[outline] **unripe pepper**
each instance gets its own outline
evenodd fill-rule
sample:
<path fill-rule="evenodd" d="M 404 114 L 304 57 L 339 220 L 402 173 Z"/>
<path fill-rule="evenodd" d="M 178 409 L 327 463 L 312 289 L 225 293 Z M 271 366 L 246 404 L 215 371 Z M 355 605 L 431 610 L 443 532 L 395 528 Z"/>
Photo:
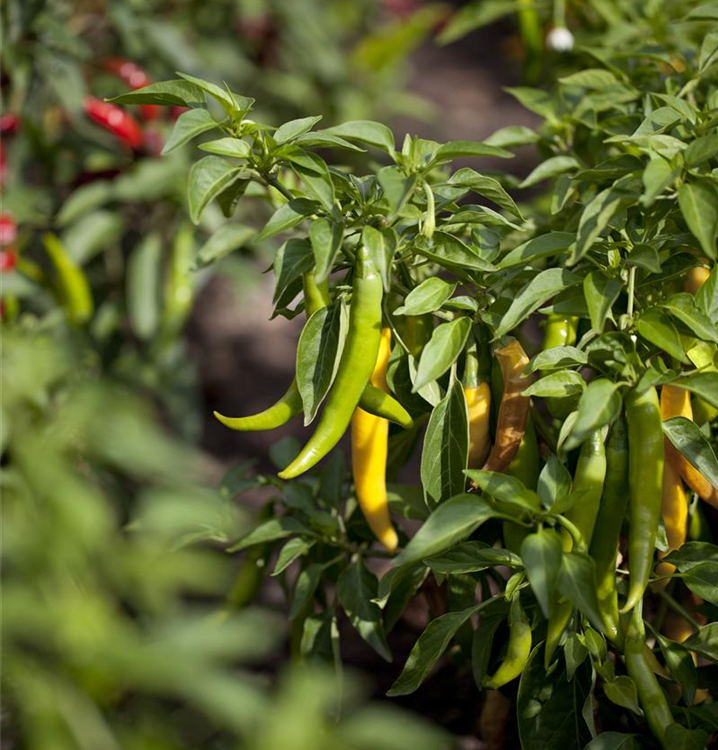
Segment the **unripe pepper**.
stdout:
<path fill-rule="evenodd" d="M 522 373 L 529 361 L 520 343 L 513 339 L 508 343 L 495 351 L 503 379 L 504 388 L 497 423 L 495 443 L 483 468 L 488 471 L 505 471 L 518 452 L 526 427 L 530 406 L 530 399 L 522 395 L 522 391 L 530 385 L 531 377 L 523 378 Z"/>
<path fill-rule="evenodd" d="M 606 476 L 598 514 L 592 539 L 590 545 L 590 554 L 595 563 L 598 603 L 608 637 L 615 643 L 620 645 L 622 638 L 619 621 L 616 582 L 616 565 L 622 524 L 628 503 L 628 439 L 626 422 L 621 414 L 611 428 L 606 450 Z"/>
<path fill-rule="evenodd" d="M 497 689 L 521 675 L 530 655 L 532 642 L 532 634 L 529 622 L 520 604 L 518 597 L 512 600 L 509 618 L 510 631 L 506 657 L 494 675 L 484 678 L 484 685 L 489 688 Z"/>
<path fill-rule="evenodd" d="M 357 255 L 347 336 L 334 383 L 318 425 L 314 433 L 300 453 L 278 476 L 283 479 L 290 479 L 302 474 L 315 465 L 337 444 L 348 427 L 355 409 L 370 378 L 377 358 L 381 337 L 383 282 L 367 248 L 363 245 L 357 249 Z"/>
<path fill-rule="evenodd" d="M 685 291 L 694 294 L 701 288 L 710 275 L 710 271 L 706 268 L 702 267 L 694 267 L 689 270 L 684 286 Z"/>
<path fill-rule="evenodd" d="M 95 308 L 89 283 L 83 270 L 69 256 L 59 239 L 54 234 L 48 233 L 43 236 L 43 241 L 48 254 L 55 268 L 57 279 L 58 296 L 71 323 L 78 325 L 84 324 L 92 315 Z"/>
<path fill-rule="evenodd" d="M 582 445 L 576 469 L 572 492 L 580 493 L 574 505 L 565 516 L 577 527 L 587 546 L 591 543 L 602 497 L 607 467 L 606 455 L 601 430 L 595 430 Z M 554 606 L 549 619 L 545 648 L 545 665 L 549 665 L 563 633 L 571 617 L 573 606 L 570 601 L 558 601 Z M 566 531 L 562 529 L 562 540 L 564 551 L 569 552 L 573 545 L 572 539 Z"/>
<path fill-rule="evenodd" d="M 536 490 L 540 471 L 539 450 L 536 432 L 531 415 L 529 414 L 524 435 L 517 453 L 506 471 L 507 474 L 520 480 L 528 489 Z M 520 555 L 520 548 L 524 538 L 530 533 L 531 529 L 509 521 L 504 521 L 502 525 L 502 532 L 504 547 Z"/>
<path fill-rule="evenodd" d="M 715 487 L 665 438 L 665 451 L 666 459 L 684 480 L 689 487 L 693 490 L 706 502 L 718 509 L 718 488 Z M 689 392 L 684 389 L 668 385 L 663 385 L 661 393 L 661 416 L 664 421 L 677 416 L 682 416 L 692 420 L 693 416 Z"/>
<path fill-rule="evenodd" d="M 83 100 L 83 107 L 88 117 L 100 126 L 111 133 L 121 142 L 134 150 L 140 149 L 144 138 L 142 128 L 134 117 L 118 106 L 93 97 L 89 96 Z"/>
<path fill-rule="evenodd" d="M 555 313 L 550 313 L 547 318 L 544 330 L 544 338 L 542 346 L 543 351 L 556 347 L 573 345 L 576 341 L 579 319 L 575 316 L 567 316 Z M 578 395 L 561 398 L 555 397 L 547 397 L 545 401 L 550 413 L 557 419 L 564 420 L 577 407 Z"/>
<path fill-rule="evenodd" d="M 655 542 L 661 514 L 664 454 L 661 414 L 657 392 L 653 386 L 640 393 L 632 389 L 625 398 L 629 449 L 629 568 L 630 572 L 628 598 L 620 612 L 628 612 L 642 600 L 653 565 Z"/>
<path fill-rule="evenodd" d="M 632 614 L 625 641 L 624 652 L 627 671 L 636 686 L 640 704 L 645 714 L 650 730 L 659 741 L 662 747 L 667 748 L 665 741 L 665 735 L 667 728 L 675 722 L 665 695 L 647 658 L 647 647 L 641 613 L 642 607 L 638 605 Z"/>
<path fill-rule="evenodd" d="M 575 473 L 573 492 L 580 493 L 573 507 L 566 513 L 566 517 L 578 528 L 587 545 L 591 543 L 598 514 L 605 481 L 607 465 L 606 456 L 602 433 L 600 429 L 594 431 L 582 445 Z M 570 535 L 565 531 L 563 535 L 564 551 L 570 551 L 572 544 Z"/>
<path fill-rule="evenodd" d="M 369 526 L 375 535 L 388 551 L 394 551 L 398 543 L 398 537 L 390 519 L 386 487 L 386 471 L 388 451 L 388 421 L 370 414 L 359 407 L 354 412 L 351 422 L 352 454 L 352 470 L 359 505 Z M 376 388 L 387 392 L 386 372 L 391 350 L 391 330 L 384 327 L 375 367 L 371 376 L 371 384 Z"/>
<path fill-rule="evenodd" d="M 270 430 L 282 426 L 301 413 L 303 406 L 302 400 L 295 378 L 285 393 L 271 406 L 259 413 L 244 417 L 227 417 L 215 411 L 214 416 L 224 425 L 236 431 L 257 431 Z M 388 393 L 368 383 L 361 396 L 359 404 L 365 411 L 398 424 L 406 429 L 413 425 L 413 420 L 404 407 Z M 317 284 L 311 271 L 304 275 L 303 281 L 306 313 L 308 317 L 318 310 L 327 306 L 330 300 L 327 281 Z"/>

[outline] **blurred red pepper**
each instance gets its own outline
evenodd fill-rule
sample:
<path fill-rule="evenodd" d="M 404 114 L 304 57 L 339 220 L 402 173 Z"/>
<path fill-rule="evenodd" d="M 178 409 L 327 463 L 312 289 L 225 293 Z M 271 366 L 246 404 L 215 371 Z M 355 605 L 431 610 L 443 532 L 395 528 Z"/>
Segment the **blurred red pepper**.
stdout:
<path fill-rule="evenodd" d="M 11 136 L 15 134 L 19 128 L 20 124 L 20 117 L 14 114 L 7 113 L 7 114 L 0 115 L 0 134 L 6 136 Z"/>
<path fill-rule="evenodd" d="M 6 273 L 11 271 L 15 268 L 17 257 L 16 249 L 12 249 L 0 250 L 0 273 Z"/>
<path fill-rule="evenodd" d="M 11 244 L 15 242 L 17 235 L 17 228 L 13 216 L 9 213 L 2 213 L 0 216 L 0 246 L 3 246 Z"/>
<path fill-rule="evenodd" d="M 173 105 L 170 110 L 170 120 L 174 122 L 185 112 L 190 108 L 184 106 L 178 105 Z"/>
<path fill-rule="evenodd" d="M 83 102 L 83 107 L 86 113 L 94 122 L 115 135 L 117 139 L 129 146 L 134 150 L 140 149 L 143 143 L 144 137 L 142 128 L 135 118 L 118 106 L 93 97 L 86 97 Z"/>
<path fill-rule="evenodd" d="M 106 61 L 103 66 L 107 71 L 112 73 L 127 84 L 133 91 L 144 87 L 152 83 L 151 79 L 143 69 L 135 63 L 129 60 L 121 58 L 113 58 Z M 154 120 L 159 117 L 160 109 L 158 105 L 141 105 L 140 108 L 142 115 L 145 120 Z"/>

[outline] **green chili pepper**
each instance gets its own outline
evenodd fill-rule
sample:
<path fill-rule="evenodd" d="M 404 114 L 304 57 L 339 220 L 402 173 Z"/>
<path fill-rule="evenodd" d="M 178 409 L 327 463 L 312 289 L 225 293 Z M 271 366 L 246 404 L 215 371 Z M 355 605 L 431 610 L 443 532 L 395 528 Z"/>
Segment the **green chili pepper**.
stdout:
<path fill-rule="evenodd" d="M 321 460 L 338 442 L 346 430 L 372 373 L 377 357 L 381 335 L 383 283 L 366 246 L 361 246 L 357 251 L 347 337 L 334 383 L 316 430 L 298 456 L 278 476 L 283 479 L 293 478 L 305 472 Z"/>
<path fill-rule="evenodd" d="M 621 612 L 629 612 L 643 597 L 653 565 L 656 537 L 661 514 L 664 453 L 664 441 L 660 407 L 656 389 L 652 387 L 640 393 L 633 389 L 626 397 L 626 415 L 628 426 L 629 464 L 629 566 L 630 572 L 628 598 Z"/>
<path fill-rule="evenodd" d="M 526 430 L 517 454 L 507 469 L 506 473 L 520 480 L 528 489 L 536 490 L 540 470 L 539 451 L 536 433 L 531 415 L 529 415 L 526 426 Z M 532 530 L 509 521 L 504 521 L 502 534 L 505 547 L 519 555 L 522 541 Z"/>
<path fill-rule="evenodd" d="M 94 304 L 90 287 L 85 273 L 70 257 L 58 237 L 50 233 L 43 235 L 43 241 L 49 256 L 56 270 L 60 301 L 64 308 L 71 323 L 81 325 L 89 320 L 94 310 Z"/>
<path fill-rule="evenodd" d="M 509 640 L 505 659 L 493 675 L 485 678 L 483 682 L 485 687 L 497 689 L 507 684 L 521 674 L 528 660 L 531 651 L 532 639 L 531 628 L 517 596 L 512 602 L 508 620 L 510 629 Z"/>
<path fill-rule="evenodd" d="M 640 599 L 631 616 L 625 642 L 624 651 L 626 666 L 628 674 L 636 685 L 639 701 L 644 712 L 650 729 L 662 746 L 666 749 L 665 737 L 666 729 L 675 722 L 665 695 L 648 660 L 647 653 L 648 646 L 645 641 L 645 632 L 642 619 L 642 608 Z M 629 443 L 630 441 L 630 421 L 629 423 Z"/>
<path fill-rule="evenodd" d="M 238 431 L 259 431 L 275 429 L 285 424 L 302 412 L 303 404 L 295 378 L 284 394 L 271 406 L 261 412 L 245 417 L 227 417 L 215 411 L 214 416 L 223 424 L 229 428 Z M 359 404 L 365 411 L 393 422 L 407 429 L 413 426 L 413 420 L 404 407 L 391 395 L 368 383 L 361 397 Z M 312 273 L 306 273 L 303 280 L 306 311 L 308 316 L 328 305 L 330 300 L 327 282 L 317 284 Z"/>
<path fill-rule="evenodd" d="M 575 504 L 565 515 L 580 531 L 587 545 L 591 542 L 598 513 L 606 474 L 606 454 L 601 430 L 595 430 L 582 445 L 576 469 L 572 491 L 577 495 Z M 570 551 L 572 544 L 571 536 L 566 531 L 562 532 L 565 551 Z"/>
<path fill-rule="evenodd" d="M 573 345 L 576 341 L 579 318 L 575 316 L 567 316 L 555 313 L 548 314 L 544 332 L 542 351 L 556 347 Z M 576 408 L 579 398 L 578 394 L 562 398 L 554 397 L 547 397 L 545 401 L 551 415 L 560 420 L 564 420 Z"/>
<path fill-rule="evenodd" d="M 566 513 L 566 517 L 577 527 L 587 545 L 591 543 L 603 491 L 606 472 L 606 455 L 601 430 L 595 430 L 582 445 L 575 473 L 573 492 L 578 495 L 574 506 Z M 551 659 L 570 620 L 573 610 L 572 602 L 563 600 L 555 603 L 549 621 L 544 653 L 546 666 L 550 665 Z M 566 531 L 562 529 L 562 538 L 565 551 L 570 551 L 573 545 L 572 539 Z"/>
<path fill-rule="evenodd" d="M 616 583 L 616 562 L 621 528 L 628 501 L 628 439 L 625 419 L 621 415 L 612 427 L 607 446 L 607 466 L 606 477 L 594 534 L 590 547 L 590 555 L 595 560 L 598 601 L 600 609 L 609 638 L 620 646 L 622 637 L 619 624 Z"/>
<path fill-rule="evenodd" d="M 165 285 L 164 305 L 162 322 L 163 334 L 170 339 L 178 333 L 184 326 L 191 311 L 194 295 L 191 267 L 194 254 L 194 235 L 191 225 L 185 224 L 180 228 L 175 237 Z"/>

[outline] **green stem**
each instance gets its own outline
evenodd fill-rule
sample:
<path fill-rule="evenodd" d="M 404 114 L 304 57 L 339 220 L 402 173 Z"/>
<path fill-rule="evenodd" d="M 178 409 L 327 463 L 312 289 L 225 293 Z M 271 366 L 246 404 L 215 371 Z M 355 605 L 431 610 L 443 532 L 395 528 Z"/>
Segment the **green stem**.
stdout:
<path fill-rule="evenodd" d="M 696 628 L 699 629 L 701 625 L 696 618 L 669 594 L 665 591 L 660 591 L 659 594 L 662 600 L 666 602 L 668 606 L 672 609 L 684 619 Z"/>
<path fill-rule="evenodd" d="M 564 516 L 555 514 L 554 519 L 567 530 L 573 539 L 577 551 L 582 552 L 587 552 L 587 546 L 583 536 L 578 528 L 569 520 Z"/>

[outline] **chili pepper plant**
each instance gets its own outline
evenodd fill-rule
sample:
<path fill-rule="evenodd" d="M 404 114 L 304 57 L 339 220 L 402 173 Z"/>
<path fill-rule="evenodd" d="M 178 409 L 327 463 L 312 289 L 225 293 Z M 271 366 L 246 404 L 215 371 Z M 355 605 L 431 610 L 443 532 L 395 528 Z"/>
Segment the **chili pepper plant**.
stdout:
<path fill-rule="evenodd" d="M 260 415 L 218 416 L 230 429 L 271 429 L 303 414 L 308 436 L 303 447 L 286 441 L 274 448 L 279 475 L 255 477 L 273 492 L 255 527 L 227 548 L 244 559 L 236 595 L 249 602 L 267 573 L 286 590 L 296 658 L 341 654 L 337 622 L 342 611 L 367 645 L 392 661 L 391 632 L 414 599 L 439 587 L 430 618 L 387 693 L 393 697 L 431 688 L 432 671 L 448 652 L 453 670 L 471 670 L 478 691 L 498 690 L 512 700 L 522 748 L 703 747 L 716 727 L 714 704 L 707 691 L 715 660 L 718 552 L 710 528 L 718 503 L 718 463 L 714 452 L 718 391 L 718 272 L 715 267 L 718 226 L 718 31 L 712 10 L 682 2 L 682 15 L 640 47 L 585 49 L 581 69 L 560 78 L 550 91 L 521 87 L 510 92 L 545 120 L 537 130 L 508 126 L 481 142 L 436 143 L 410 134 L 398 145 L 390 128 L 374 121 L 352 121 L 323 129 L 317 116 L 269 127 L 251 113 L 255 102 L 223 86 L 185 75 L 117 98 L 123 104 L 187 106 L 172 138 L 186 143 L 196 134 L 183 121 L 202 120 L 208 131 L 189 179 L 189 214 L 196 223 L 208 204 L 266 199 L 277 207 L 257 237 L 276 240 L 274 314 L 307 317 L 297 344 L 297 375 L 286 394 Z M 545 158 L 524 180 L 480 168 L 485 157 L 510 159 L 514 148 L 532 143 Z M 343 167 L 341 153 L 368 149 L 377 166 L 367 174 Z M 348 471 L 339 441 L 349 429 L 353 470 Z M 372 388 L 384 393 L 383 401 L 366 398 Z M 245 482 L 246 466 L 234 473 Z"/>

